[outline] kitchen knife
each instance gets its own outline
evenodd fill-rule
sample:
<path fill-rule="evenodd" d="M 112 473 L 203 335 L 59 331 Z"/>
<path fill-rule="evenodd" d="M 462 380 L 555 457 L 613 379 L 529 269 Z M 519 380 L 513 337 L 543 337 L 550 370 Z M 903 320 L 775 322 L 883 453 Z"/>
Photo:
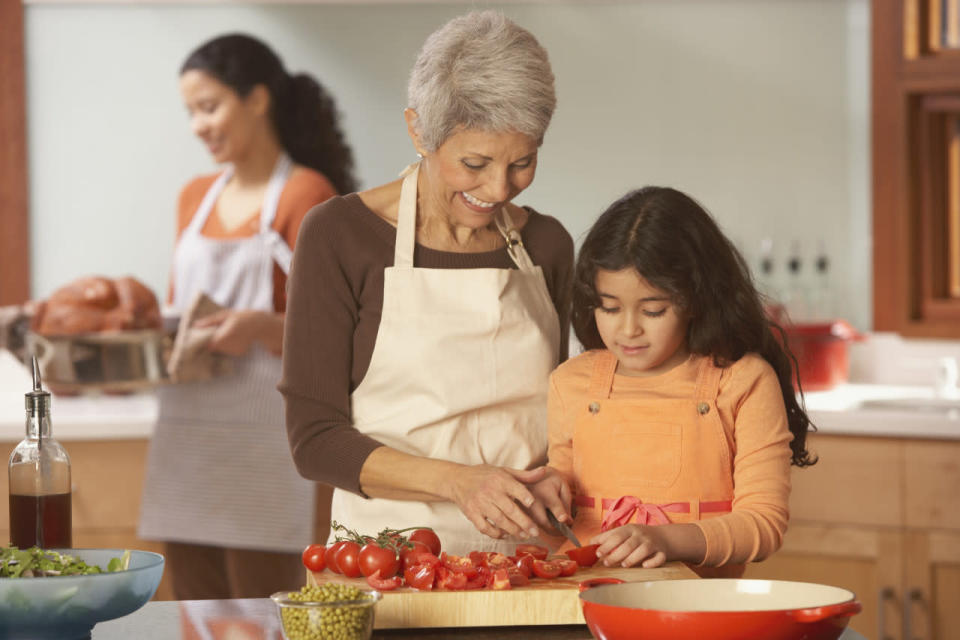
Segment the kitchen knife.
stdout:
<path fill-rule="evenodd" d="M 546 510 L 547 517 L 553 527 L 559 531 L 578 548 L 582 546 L 570 527 L 564 523 L 560 522 L 552 512 L 548 509 Z"/>

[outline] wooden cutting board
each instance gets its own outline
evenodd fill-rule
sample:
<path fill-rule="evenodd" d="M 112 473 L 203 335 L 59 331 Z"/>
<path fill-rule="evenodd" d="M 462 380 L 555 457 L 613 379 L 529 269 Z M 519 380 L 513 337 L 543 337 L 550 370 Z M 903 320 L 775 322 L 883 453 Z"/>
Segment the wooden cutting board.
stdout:
<path fill-rule="evenodd" d="M 529 586 L 500 591 L 494 590 L 450 591 L 418 591 L 408 587 L 401 587 L 393 591 L 383 592 L 383 599 L 376 606 L 375 629 L 453 627 L 585 624 L 579 601 L 579 582 L 592 578 L 613 577 L 629 582 L 697 578 L 696 574 L 683 563 L 669 563 L 656 569 L 591 567 L 580 569 L 574 576 L 557 578 L 552 580 L 532 579 Z M 364 588 L 370 587 L 363 578 L 347 578 L 329 571 L 314 573 L 307 571 L 307 582 L 311 585 L 338 582 Z"/>

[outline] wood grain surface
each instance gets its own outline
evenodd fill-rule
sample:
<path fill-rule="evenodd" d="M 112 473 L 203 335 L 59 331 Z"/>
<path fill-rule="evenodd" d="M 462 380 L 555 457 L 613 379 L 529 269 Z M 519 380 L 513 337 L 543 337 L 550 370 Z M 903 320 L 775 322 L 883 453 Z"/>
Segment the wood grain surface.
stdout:
<path fill-rule="evenodd" d="M 384 599 L 376 606 L 375 629 L 506 626 L 561 625 L 585 624 L 579 601 L 579 582 L 593 578 L 614 577 L 628 582 L 682 579 L 697 579 L 696 574 L 683 563 L 669 563 L 656 569 L 591 567 L 581 569 L 573 576 L 549 580 L 533 578 L 529 586 L 500 591 L 492 590 L 450 591 L 418 591 L 406 586 L 382 594 Z M 307 582 L 312 585 L 333 582 L 348 584 L 361 588 L 369 588 L 364 578 L 347 578 L 329 571 L 317 573 L 307 572 Z"/>

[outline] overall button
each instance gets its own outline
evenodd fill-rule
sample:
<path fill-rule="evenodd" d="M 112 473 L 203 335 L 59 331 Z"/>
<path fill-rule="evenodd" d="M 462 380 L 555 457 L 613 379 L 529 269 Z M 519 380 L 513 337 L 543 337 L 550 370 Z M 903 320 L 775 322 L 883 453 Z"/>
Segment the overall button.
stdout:
<path fill-rule="evenodd" d="M 596 415 L 600 410 L 600 404 L 597 402 L 591 402 L 588 408 L 589 412 L 592 414 Z"/>
<path fill-rule="evenodd" d="M 697 406 L 697 410 L 700 415 L 706 415 L 710 410 L 710 405 L 706 402 L 700 402 Z"/>

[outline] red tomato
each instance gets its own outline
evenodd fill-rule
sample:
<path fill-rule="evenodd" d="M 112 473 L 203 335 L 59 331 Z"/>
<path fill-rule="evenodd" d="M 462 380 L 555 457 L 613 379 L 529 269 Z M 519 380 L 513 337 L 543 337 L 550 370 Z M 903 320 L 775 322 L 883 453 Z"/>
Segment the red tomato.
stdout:
<path fill-rule="evenodd" d="M 450 570 L 442 566 L 437 569 L 437 576 L 436 587 L 449 590 L 461 590 L 465 589 L 468 581 L 468 577 L 466 573 Z"/>
<path fill-rule="evenodd" d="M 491 571 L 486 567 L 481 566 L 476 568 L 476 575 L 467 579 L 464 589 L 481 589 L 486 587 L 491 582 L 492 578 Z"/>
<path fill-rule="evenodd" d="M 517 544 L 515 555 L 519 557 L 524 554 L 528 554 L 532 556 L 536 559 L 545 560 L 548 554 L 548 549 L 539 545 L 527 544 Z"/>
<path fill-rule="evenodd" d="M 373 588 L 380 591 L 388 591 L 398 588 L 403 583 L 403 579 L 400 576 L 396 575 L 388 579 L 382 579 L 379 570 L 366 577 L 367 583 Z"/>
<path fill-rule="evenodd" d="M 577 548 L 570 549 L 566 551 L 566 555 L 571 559 L 577 562 L 578 566 L 588 567 L 593 566 L 597 561 L 597 557 L 596 552 L 599 546 L 598 543 Z"/>
<path fill-rule="evenodd" d="M 418 529 L 409 534 L 409 540 L 413 542 L 422 542 L 428 546 L 432 554 L 439 556 L 441 552 L 441 541 L 435 532 L 430 529 Z"/>
<path fill-rule="evenodd" d="M 305 548 L 302 554 L 302 562 L 305 568 L 313 572 L 319 572 L 323 571 L 326 565 L 325 560 L 325 546 L 318 544 L 311 544 Z"/>
<path fill-rule="evenodd" d="M 490 588 L 494 590 L 502 590 L 511 589 L 512 585 L 510 575 L 507 569 L 498 569 L 493 572 Z"/>
<path fill-rule="evenodd" d="M 515 566 L 518 572 L 528 578 L 532 575 L 532 572 L 534 557 L 527 554 L 525 554 L 516 559 Z"/>
<path fill-rule="evenodd" d="M 361 575 L 358 558 L 360 547 L 358 543 L 346 540 L 335 554 L 335 562 L 343 575 L 351 578 L 355 578 Z"/>
<path fill-rule="evenodd" d="M 346 541 L 340 541 L 330 544 L 325 553 L 325 561 L 329 569 L 334 572 L 339 574 L 342 573 L 336 561 L 336 555 L 345 542 Z"/>
<path fill-rule="evenodd" d="M 486 552 L 476 551 L 469 551 L 469 558 L 473 564 L 477 567 L 487 567 L 487 556 Z"/>
<path fill-rule="evenodd" d="M 509 569 L 507 570 L 511 586 L 528 586 L 530 582 L 529 576 L 525 575 L 516 569 Z"/>
<path fill-rule="evenodd" d="M 420 564 L 410 566 L 404 570 L 404 580 L 407 585 L 419 590 L 432 590 L 434 585 L 435 571 L 435 567 L 427 564 Z"/>
<path fill-rule="evenodd" d="M 441 564 L 441 560 L 426 549 L 417 549 L 410 552 L 403 556 L 402 565 L 403 570 L 415 565 L 426 564 L 435 567 Z"/>
<path fill-rule="evenodd" d="M 472 561 L 468 557 L 464 557 L 452 555 L 442 552 L 440 558 L 442 563 L 450 572 L 463 573 L 469 578 L 474 577 L 477 572 L 477 568 Z"/>
<path fill-rule="evenodd" d="M 374 542 L 369 542 L 360 549 L 358 556 L 359 571 L 363 576 L 368 577 L 379 571 L 381 578 L 386 579 L 393 577 L 400 569 L 401 561 L 394 549 L 389 547 L 381 547 Z"/>
<path fill-rule="evenodd" d="M 576 561 L 568 558 L 560 558 L 550 561 L 561 568 L 560 575 L 566 577 L 574 575 L 578 569 L 578 565 Z"/>
<path fill-rule="evenodd" d="M 515 566 L 515 562 L 505 555 L 497 552 L 487 554 L 487 564 L 492 570 L 503 569 Z"/>
<path fill-rule="evenodd" d="M 410 547 L 404 545 L 400 546 L 399 555 L 401 562 L 401 567 L 405 568 L 411 564 L 416 564 L 415 558 L 416 558 L 425 553 L 432 555 L 426 545 L 420 542 L 416 542 Z"/>
<path fill-rule="evenodd" d="M 561 568 L 559 564 L 542 560 L 534 560 L 532 569 L 535 576 L 542 578 L 551 579 L 558 577 L 561 572 Z"/>

